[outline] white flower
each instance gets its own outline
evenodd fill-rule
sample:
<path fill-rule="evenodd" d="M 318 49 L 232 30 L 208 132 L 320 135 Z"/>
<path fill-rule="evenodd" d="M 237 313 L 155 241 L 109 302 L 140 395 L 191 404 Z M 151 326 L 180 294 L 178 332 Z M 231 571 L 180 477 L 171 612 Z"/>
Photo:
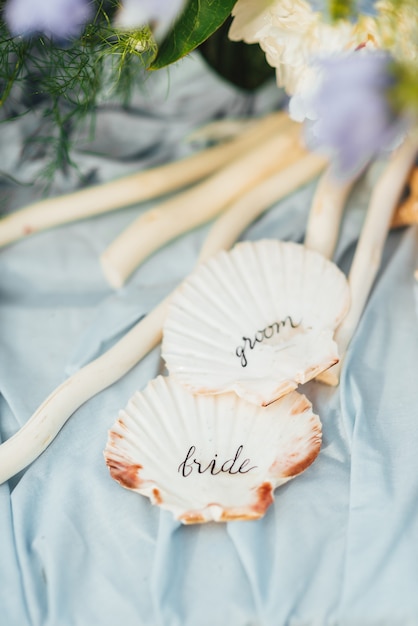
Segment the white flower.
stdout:
<path fill-rule="evenodd" d="M 320 79 L 320 69 L 314 61 L 336 53 L 354 50 L 360 46 L 375 47 L 379 45 L 375 19 L 362 16 L 356 24 L 340 20 L 335 24 L 324 23 L 320 12 L 313 11 L 310 5 L 303 0 L 238 0 L 233 10 L 234 19 L 229 34 L 232 40 L 243 40 L 249 43 L 258 43 L 265 52 L 268 63 L 276 68 L 277 84 L 284 88 L 288 94 L 293 96 L 290 103 L 290 113 L 295 120 L 302 121 L 306 118 L 312 119 L 314 114 L 310 107 L 310 102 Z"/>
<path fill-rule="evenodd" d="M 400 5 L 388 0 L 380 0 L 376 5 L 378 12 L 377 24 L 382 45 L 385 49 L 389 50 L 393 57 L 399 61 L 414 64 L 418 64 L 418 4 L 417 0 L 404 0 Z"/>

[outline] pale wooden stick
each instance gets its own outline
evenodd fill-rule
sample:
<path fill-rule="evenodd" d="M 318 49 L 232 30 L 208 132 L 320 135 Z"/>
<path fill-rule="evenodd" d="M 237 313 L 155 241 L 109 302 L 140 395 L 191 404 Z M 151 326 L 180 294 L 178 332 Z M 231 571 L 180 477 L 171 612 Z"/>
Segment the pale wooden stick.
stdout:
<path fill-rule="evenodd" d="M 283 135 L 277 134 L 201 183 L 172 198 L 143 214 L 118 236 L 101 256 L 101 263 L 106 278 L 113 287 L 120 287 L 141 262 L 163 245 L 180 235 L 214 218 L 232 202 L 274 172 L 284 168 L 295 158 L 305 153 L 299 141 L 299 128 L 294 128 Z"/>
<path fill-rule="evenodd" d="M 206 123 L 205 125 L 193 129 L 192 132 L 185 136 L 184 140 L 185 144 L 204 145 L 208 143 L 216 143 L 232 139 L 237 136 L 257 122 L 255 118 L 247 117 L 249 118 L 224 118 Z"/>
<path fill-rule="evenodd" d="M 342 362 L 349 344 L 357 326 L 363 311 L 372 286 L 380 266 L 382 254 L 393 216 L 407 178 L 415 159 L 417 150 L 416 142 L 408 138 L 404 143 L 393 155 L 374 188 L 371 197 L 365 221 L 353 260 L 348 279 L 351 295 L 351 303 L 349 312 L 338 329 L 335 336 L 340 355 L 340 362 L 316 378 L 330 385 L 338 385 Z"/>
<path fill-rule="evenodd" d="M 332 174 L 332 170 L 327 169 L 319 181 L 310 209 L 304 243 L 305 247 L 318 252 L 328 259 L 332 258 L 334 253 L 338 238 L 343 211 L 349 195 L 356 180 L 356 177 L 344 182 L 339 182 L 335 180 Z"/>
<path fill-rule="evenodd" d="M 20 430 L 12 437 L 0 445 L 0 484 L 19 472 L 41 455 L 74 412 L 88 400 L 121 378 L 161 341 L 162 329 L 170 296 L 166 298 L 109 350 L 73 375 L 52 392 Z M 230 208 L 233 219 L 222 218 L 221 228 L 215 223 L 199 258 L 199 263 L 204 261 L 221 249 L 227 249 L 252 220 L 265 210 L 270 202 L 278 199 L 287 193 L 291 193 L 318 173 L 324 164 L 318 156 L 308 155 L 297 164 L 292 165 L 279 176 L 270 178 L 271 182 L 261 186 L 259 196 L 255 191 L 251 193 L 253 202 L 251 205 L 242 199 Z M 240 221 L 241 210 L 245 211 Z"/>
<path fill-rule="evenodd" d="M 168 297 L 148 315 L 143 319 L 109 350 L 74 374 L 53 391 L 18 432 L 0 445 L 0 483 L 9 479 L 36 459 L 51 443 L 70 416 L 89 399 L 118 380 L 160 342 L 162 326 L 165 316 Z"/>
<path fill-rule="evenodd" d="M 319 175 L 326 166 L 326 160 L 321 156 L 309 152 L 283 170 L 276 173 L 260 183 L 230 206 L 214 223 L 206 239 L 201 251 L 201 257 L 208 259 L 216 241 L 222 240 L 224 249 L 230 248 L 246 228 L 258 217 L 275 203 Z"/>
<path fill-rule="evenodd" d="M 184 159 L 127 176 L 98 186 L 94 186 L 61 196 L 42 200 L 18 211 L 0 220 L 0 247 L 33 233 L 62 224 L 86 218 L 141 202 L 176 190 L 208 176 L 245 152 L 253 148 L 276 132 L 280 132 L 293 124 L 285 113 L 277 112 L 258 120 L 234 139 L 226 143 L 209 148 Z"/>

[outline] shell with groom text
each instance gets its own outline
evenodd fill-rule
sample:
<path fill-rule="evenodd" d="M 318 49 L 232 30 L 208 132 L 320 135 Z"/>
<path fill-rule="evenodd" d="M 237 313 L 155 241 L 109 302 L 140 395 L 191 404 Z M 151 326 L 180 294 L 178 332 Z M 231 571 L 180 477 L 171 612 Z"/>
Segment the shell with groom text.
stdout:
<path fill-rule="evenodd" d="M 349 304 L 349 291 L 346 278 L 336 265 L 317 253 L 295 243 L 272 240 L 239 243 L 229 252 L 219 253 L 197 268 L 180 286 L 171 300 L 164 328 L 162 353 L 170 373 L 193 393 L 220 393 L 232 391 L 251 402 L 266 406 L 338 362 L 337 346 L 333 340 L 334 331 L 346 314 Z"/>
<path fill-rule="evenodd" d="M 109 433 L 105 457 L 111 476 L 123 486 L 149 497 L 153 503 L 171 511 L 176 518 L 187 524 L 211 521 L 250 520 L 262 517 L 273 500 L 274 489 L 304 471 L 315 459 L 319 453 L 321 442 L 321 424 L 307 399 L 295 391 L 268 407 L 260 407 L 244 401 L 232 393 L 215 396 L 192 395 L 171 378 L 159 377 L 149 383 L 144 391 L 135 393 Z"/>

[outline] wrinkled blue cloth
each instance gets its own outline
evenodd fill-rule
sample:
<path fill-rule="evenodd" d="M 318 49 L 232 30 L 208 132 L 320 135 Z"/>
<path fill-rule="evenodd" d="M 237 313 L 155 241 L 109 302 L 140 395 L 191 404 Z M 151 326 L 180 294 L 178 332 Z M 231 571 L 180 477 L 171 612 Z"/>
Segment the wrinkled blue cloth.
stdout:
<path fill-rule="evenodd" d="M 323 421 L 323 446 L 317 461 L 303 474 L 276 491 L 276 500 L 262 520 L 186 527 L 174 521 L 171 514 L 150 505 L 148 499 L 123 489 L 110 478 L 103 457 L 108 431 L 134 391 L 142 388 L 160 369 L 159 348 L 152 351 L 131 372 L 76 411 L 44 454 L 20 475 L 0 487 L 0 622 L 2 626 L 331 626 L 412 626 L 418 623 L 418 387 L 418 286 L 413 277 L 418 264 L 417 229 L 407 228 L 390 234 L 379 275 L 348 353 L 338 389 L 311 382 L 303 388 Z M 0 250 L 0 439 L 5 440 L 18 430 L 46 397 L 67 376 L 98 355 L 172 290 L 193 267 L 208 225 L 175 240 L 149 258 L 120 291 L 112 291 L 101 273 L 98 256 L 120 231 L 153 202 L 52 229 Z M 129 110 L 98 111 L 96 141 L 89 149 L 81 145 L 76 157 L 81 170 L 99 182 L 186 154 L 188 149 L 183 138 L 195 127 L 218 117 L 260 113 L 277 105 L 281 95 L 268 88 L 251 97 L 221 82 L 195 54 L 169 72 L 155 74 Z M 303 241 L 306 218 L 315 187 L 313 182 L 275 205 L 242 235 L 254 240 L 266 237 Z M 349 268 L 373 182 L 373 171 L 358 185 L 349 202 L 335 259 L 346 273 Z M 22 137 L 32 121 L 26 118 L 0 128 L 1 168 L 20 180 L 28 180 L 38 165 L 18 160 Z M 36 198 L 37 188 L 18 187 L 5 178 L 0 190 L 3 211 L 13 210 Z M 76 183 L 63 179 L 57 183 L 56 193 Z"/>

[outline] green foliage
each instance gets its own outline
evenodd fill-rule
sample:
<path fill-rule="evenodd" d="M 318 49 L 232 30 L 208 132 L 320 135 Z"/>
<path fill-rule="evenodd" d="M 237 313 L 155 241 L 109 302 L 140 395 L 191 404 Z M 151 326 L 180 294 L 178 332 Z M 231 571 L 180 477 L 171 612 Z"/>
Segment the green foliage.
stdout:
<path fill-rule="evenodd" d="M 112 98 L 127 104 L 134 85 L 145 78 L 147 68 L 154 70 L 165 67 L 198 48 L 211 66 L 224 78 L 244 89 L 254 89 L 273 76 L 274 71 L 266 62 L 264 53 L 258 45 L 250 46 L 241 42 L 231 42 L 228 38 L 231 12 L 236 0 L 189 0 L 175 25 L 158 48 L 148 27 L 127 31 L 117 30 L 111 25 L 120 0 L 92 0 L 96 7 L 95 17 L 87 26 L 79 39 L 61 44 L 41 35 L 30 38 L 11 37 L 0 18 L 0 121 L 5 122 L 29 111 L 35 112 L 40 121 L 39 128 L 27 139 L 24 156 L 40 155 L 49 164 L 44 173 L 46 180 L 52 180 L 56 171 L 74 167 L 71 158 L 71 139 L 74 130 L 88 115 L 93 129 L 97 103 Z M 416 66 L 406 58 L 405 63 L 394 65 L 394 89 L 389 96 L 394 107 L 400 111 L 418 109 L 418 78 Z M 385 8 L 386 21 L 395 23 L 400 8 L 410 16 L 406 46 L 418 41 L 417 0 L 392 0 Z M 349 19 L 355 16 L 356 0 L 328 0 L 328 17 L 332 20 Z M 401 34 L 398 42 L 392 34 L 389 43 L 402 49 L 403 38 Z M 0 0 L 0 17 L 5 1 Z M 385 28 L 386 38 L 392 30 Z"/>
<path fill-rule="evenodd" d="M 189 0 L 182 15 L 157 52 L 157 46 L 148 27 L 130 31 L 121 31 L 112 27 L 113 18 L 119 4 L 118 0 L 96 0 L 96 14 L 79 39 L 63 43 L 51 40 L 44 36 L 34 36 L 30 38 L 11 37 L 4 23 L 0 19 L 0 120 L 4 122 L 31 111 L 39 111 L 40 127 L 26 139 L 24 155 L 41 157 L 49 164 L 41 174 L 48 184 L 58 170 L 65 172 L 69 167 L 74 167 L 71 158 L 71 138 L 74 130 L 86 116 L 91 116 L 91 128 L 94 124 L 94 112 L 98 101 L 111 98 L 128 104 L 133 86 L 145 76 L 144 70 L 148 68 L 156 69 L 168 65 L 197 47 L 219 28 L 230 14 L 236 0 Z M 0 0 L 0 11 L 5 1 Z"/>
<path fill-rule="evenodd" d="M 71 142 L 72 130 L 89 115 L 93 116 L 98 100 L 116 98 L 124 103 L 128 102 L 132 87 L 155 56 L 156 48 L 152 35 L 148 27 L 129 32 L 121 32 L 111 27 L 111 19 L 117 5 L 116 0 L 98 2 L 96 16 L 78 40 L 61 44 L 40 35 L 31 38 L 11 37 L 2 21 L 0 21 L 0 108 L 2 123 L 31 111 L 39 111 L 40 125 L 38 131 L 26 139 L 25 154 L 43 156 L 48 165 L 40 174 L 47 184 L 51 182 L 56 172 L 74 166 L 71 160 Z"/>
<path fill-rule="evenodd" d="M 177 21 L 175 26 L 165 39 L 159 49 L 156 57 L 149 69 L 159 69 L 168 65 L 183 57 L 200 45 L 222 25 L 231 12 L 236 0 L 189 0 L 183 12 Z"/>

